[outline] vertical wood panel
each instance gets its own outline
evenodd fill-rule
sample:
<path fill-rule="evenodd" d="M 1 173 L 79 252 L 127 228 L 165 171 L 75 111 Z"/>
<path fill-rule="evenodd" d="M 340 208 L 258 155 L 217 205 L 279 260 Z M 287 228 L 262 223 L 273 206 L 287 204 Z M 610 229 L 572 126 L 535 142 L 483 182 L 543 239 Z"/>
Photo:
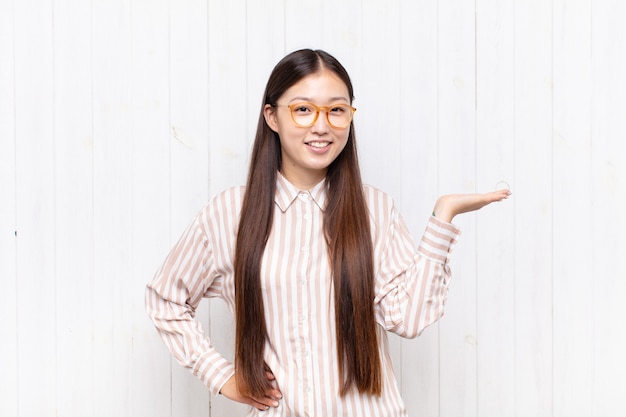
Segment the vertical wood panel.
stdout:
<path fill-rule="evenodd" d="M 626 71 L 626 31 L 623 24 L 626 18 L 626 5 L 620 0 L 592 2 L 591 21 L 592 76 L 593 84 L 592 98 L 591 169 L 593 189 L 591 194 L 592 208 L 591 225 L 593 270 L 588 280 L 593 280 L 593 335 L 592 408 L 595 415 L 610 416 L 626 415 L 626 403 L 621 399 L 626 391 L 626 361 L 622 358 L 626 349 L 626 327 L 623 322 L 626 312 L 626 260 L 624 256 L 626 249 L 623 236 L 626 226 L 623 213 L 626 213 L 626 154 L 623 150 L 626 133 L 626 82 L 624 78 Z"/>
<path fill-rule="evenodd" d="M 33 416 L 54 415 L 57 408 L 57 379 L 55 257 L 55 168 L 54 117 L 52 4 L 38 1 L 15 1 L 15 104 L 17 215 L 17 283 L 18 327 L 18 408 L 21 415 Z"/>
<path fill-rule="evenodd" d="M 303 48 L 308 48 L 317 49 L 325 36 L 321 33 L 325 26 L 324 17 L 324 8 L 328 7 L 323 1 L 307 2 L 302 2 L 294 0 L 284 0 L 285 18 L 285 54 Z"/>
<path fill-rule="evenodd" d="M 477 291 L 476 295 L 477 313 L 477 389 L 478 415 L 499 416 L 515 416 L 515 290 L 513 252 L 514 220 L 513 204 L 509 201 L 486 207 L 477 214 L 476 248 L 477 262 Z M 512 187 L 514 153 L 514 16 L 513 1 L 477 0 L 476 5 L 476 63 L 477 67 L 476 138 L 477 143 L 476 154 L 477 189 L 481 192 L 493 191 L 499 181 L 506 180 Z"/>
<path fill-rule="evenodd" d="M 93 309 L 94 334 L 93 351 L 94 359 L 93 372 L 96 382 L 93 397 L 94 416 L 102 417 L 117 416 L 122 417 L 132 415 L 130 398 L 133 338 L 133 323 L 131 319 L 135 303 L 141 303 L 140 295 L 128 290 L 132 277 L 130 264 L 131 252 L 131 152 L 132 148 L 131 95 L 131 20 L 130 0 L 124 0 L 112 4 L 105 0 L 98 0 L 93 3 L 93 172 L 94 230 Z M 140 381 L 140 385 L 150 385 L 150 381 Z M 153 350 L 165 349 L 158 346 L 153 346 Z M 149 276 L 139 277 L 147 282 Z"/>
<path fill-rule="evenodd" d="M 247 92 L 246 77 L 246 35 L 246 2 L 242 0 L 229 1 L 211 0 L 208 4 L 209 33 L 208 38 L 209 62 L 208 84 L 209 104 L 208 124 L 209 140 L 209 192 L 211 196 L 232 185 L 240 185 L 245 183 L 247 170 L 248 152 L 246 133 L 247 117 L 245 113 Z M 210 303 L 210 336 L 214 345 L 228 359 L 233 360 L 234 343 L 233 318 L 223 302 L 213 299 Z M 220 396 L 211 400 L 211 416 L 244 415 L 245 407 Z"/>
<path fill-rule="evenodd" d="M 345 0 L 341 2 L 330 0 L 323 0 L 323 29 L 311 46 L 315 48 L 323 48 L 336 57 L 348 71 L 354 88 L 355 78 L 360 72 L 361 46 L 367 30 L 363 24 L 363 15 L 371 2 L 364 0 Z M 373 31 L 374 27 L 369 29 Z"/>
<path fill-rule="evenodd" d="M 89 416 L 93 414 L 93 356 L 92 352 L 93 323 L 93 282 L 91 278 L 93 263 L 93 198 L 92 153 L 93 148 L 92 127 L 91 28 L 91 2 L 55 1 L 53 10 L 54 32 L 54 126 L 55 148 L 55 234 L 57 329 L 57 378 L 64 383 L 57 385 L 57 408 L 60 415 L 74 415 Z M 79 382 L 81 389 L 75 389 Z"/>
<path fill-rule="evenodd" d="M 133 343 L 131 370 L 131 409 L 133 415 L 171 416 L 171 381 L 170 354 L 164 348 L 155 349 L 156 340 L 153 328 L 149 327 L 144 308 L 143 297 L 145 286 L 170 249 L 170 211 L 171 197 L 170 166 L 170 118 L 169 85 L 170 81 L 169 62 L 169 1 L 136 0 L 132 2 L 131 17 L 132 54 L 131 79 L 132 99 L 131 158 L 131 205 L 132 224 L 131 261 L 132 284 L 128 289 L 128 298 L 124 301 L 132 305 L 131 312 Z"/>
<path fill-rule="evenodd" d="M 361 70 L 362 84 L 359 91 L 360 103 L 358 128 L 360 144 L 360 162 L 363 172 L 364 181 L 385 190 L 401 204 L 399 181 L 400 171 L 400 114 L 392 103 L 397 103 L 401 89 L 400 84 L 400 53 L 399 44 L 396 40 L 400 38 L 399 25 L 400 19 L 398 1 L 384 3 L 380 2 L 366 2 L 362 10 L 362 43 L 369 46 L 361 56 Z"/>
<path fill-rule="evenodd" d="M 592 274 L 591 243 L 591 203 L 589 198 L 592 190 L 590 181 L 591 125 L 591 63 L 590 0 L 565 1 L 554 0 L 553 89 L 554 111 L 553 157 L 554 216 L 553 220 L 554 244 L 552 253 L 554 265 L 554 334 L 554 412 L 556 416 L 586 416 L 591 414 L 592 371 L 593 367 L 592 344 L 593 285 L 589 278 Z"/>
<path fill-rule="evenodd" d="M 185 1 L 183 6 L 170 1 L 170 55 L 169 59 L 170 71 L 170 115 L 171 181 L 170 246 L 174 244 L 190 220 L 208 200 L 208 129 L 207 125 L 208 103 L 207 93 L 208 47 L 207 5 L 205 1 Z M 172 358 L 172 416 L 208 416 L 210 403 L 209 392 L 206 386 Z M 201 321 L 204 329 L 208 332 L 208 303 L 202 303 L 196 313 L 197 319 Z"/>
<path fill-rule="evenodd" d="M 474 52 L 475 32 L 475 6 L 473 2 L 453 3 L 441 2 L 438 6 L 438 126 L 439 133 L 438 152 L 438 194 L 445 194 L 453 192 L 475 192 L 475 56 Z M 476 255 L 475 250 L 476 228 L 473 213 L 455 218 L 455 223 L 462 228 L 463 234 L 452 256 L 451 266 L 453 279 L 446 307 L 446 319 L 440 323 L 440 416 L 475 416 L 477 404 L 476 371 Z"/>
<path fill-rule="evenodd" d="M 552 415 L 552 250 L 552 34 L 552 3 L 539 0 L 515 3 L 515 170 L 512 203 L 515 208 L 515 234 L 513 243 L 515 252 L 515 407 L 518 415 L 548 416 Z"/>
<path fill-rule="evenodd" d="M 400 113 L 399 143 L 401 172 L 397 180 L 400 184 L 401 211 L 416 243 L 420 239 L 437 197 L 437 136 L 438 132 L 437 113 L 438 94 L 437 83 L 437 4 L 433 2 L 405 2 L 399 5 L 400 48 L 399 75 L 400 90 L 395 105 L 389 106 Z M 439 408 L 439 325 L 434 325 L 423 333 L 417 340 L 403 340 L 401 356 L 395 363 L 397 374 L 402 383 L 402 395 L 410 416 L 437 416 Z"/>
<path fill-rule="evenodd" d="M 16 263 L 16 163 L 15 110 L 14 36 L 13 15 L 14 8 L 13 1 L 1 1 L 0 6 L 0 128 L 3 136 L 0 140 L 0 275 L 3 289 L 0 293 L 0 317 L 3 317 L 0 328 L 5 336 L 0 351 L 0 415 L 8 417 L 17 417 L 18 412 L 17 391 L 18 372 L 17 361 L 18 357 L 17 334 L 18 329 Z"/>
<path fill-rule="evenodd" d="M 246 80 L 246 9 L 244 0 L 224 2 L 216 0 L 208 2 L 209 35 L 208 42 L 209 57 L 208 90 L 209 111 L 208 122 L 210 145 L 209 167 L 210 171 L 210 194 L 212 195 L 232 185 L 245 183 L 247 157 L 246 136 L 247 115 L 245 114 L 247 89 Z"/>

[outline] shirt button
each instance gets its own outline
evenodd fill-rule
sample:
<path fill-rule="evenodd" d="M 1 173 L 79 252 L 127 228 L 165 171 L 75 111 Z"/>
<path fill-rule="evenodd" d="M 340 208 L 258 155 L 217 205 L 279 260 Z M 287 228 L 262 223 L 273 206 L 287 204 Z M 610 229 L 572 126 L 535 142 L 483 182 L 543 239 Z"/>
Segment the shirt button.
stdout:
<path fill-rule="evenodd" d="M 304 357 L 308 356 L 308 351 L 303 351 L 302 354 Z"/>
<path fill-rule="evenodd" d="M 310 215 L 308 214 L 306 214 L 302 217 L 306 220 L 309 220 L 310 219 Z"/>
<path fill-rule="evenodd" d="M 300 192 L 299 197 L 301 200 L 301 201 L 308 202 L 309 200 L 309 195 L 306 193 L 301 193 Z"/>

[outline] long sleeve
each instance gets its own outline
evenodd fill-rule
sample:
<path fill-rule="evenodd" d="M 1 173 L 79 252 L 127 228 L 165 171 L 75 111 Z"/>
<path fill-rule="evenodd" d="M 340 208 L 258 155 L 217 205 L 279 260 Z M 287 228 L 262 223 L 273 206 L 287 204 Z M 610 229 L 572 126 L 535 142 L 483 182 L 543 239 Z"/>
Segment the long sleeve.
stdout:
<path fill-rule="evenodd" d="M 375 306 L 378 320 L 385 329 L 403 337 L 412 338 L 422 333 L 424 329 L 435 322 L 443 315 L 451 274 L 448 262 L 448 256 L 460 233 L 457 227 L 431 216 L 417 250 L 402 218 L 391 203 L 388 218 L 390 219 L 384 230 L 383 241 L 379 264 L 377 269 Z"/>
<path fill-rule="evenodd" d="M 209 209 L 205 208 L 185 231 L 147 287 L 145 295 L 145 304 L 147 313 L 153 322 L 161 338 L 180 364 L 187 368 L 205 384 L 214 395 L 218 394 L 222 386 L 234 373 L 233 365 L 218 353 L 203 330 L 201 324 L 195 318 L 196 308 L 204 296 L 220 296 L 222 276 L 215 267 L 214 252 L 207 230 L 211 230 L 210 225 L 211 221 Z"/>

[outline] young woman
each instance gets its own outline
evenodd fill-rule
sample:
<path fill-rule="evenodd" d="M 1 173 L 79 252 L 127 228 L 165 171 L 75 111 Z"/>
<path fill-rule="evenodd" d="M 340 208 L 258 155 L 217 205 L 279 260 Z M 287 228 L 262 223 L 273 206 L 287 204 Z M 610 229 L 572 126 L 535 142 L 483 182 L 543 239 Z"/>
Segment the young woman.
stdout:
<path fill-rule="evenodd" d="M 438 199 L 417 250 L 389 195 L 361 183 L 353 123 L 353 89 L 347 72 L 337 60 L 324 51 L 299 50 L 283 58 L 274 69 L 267 84 L 257 130 L 246 187 L 233 187 L 214 197 L 190 224 L 146 289 L 146 309 L 164 341 L 181 364 L 203 381 L 211 392 L 250 405 L 249 417 L 261 412 L 273 416 L 406 416 L 387 349 L 386 331 L 413 338 L 441 317 L 450 279 L 447 257 L 460 232 L 451 222 L 454 216 L 509 197 L 507 190 L 484 194 L 447 195 Z M 234 365 L 218 353 L 193 315 L 203 297 L 221 297 L 235 314 L 236 338 Z"/>

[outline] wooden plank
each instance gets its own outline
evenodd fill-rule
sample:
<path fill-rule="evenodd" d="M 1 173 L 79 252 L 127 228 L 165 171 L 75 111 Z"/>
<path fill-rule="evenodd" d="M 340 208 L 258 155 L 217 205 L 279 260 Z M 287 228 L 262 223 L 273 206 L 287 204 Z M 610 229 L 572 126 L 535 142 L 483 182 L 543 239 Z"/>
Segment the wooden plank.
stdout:
<path fill-rule="evenodd" d="M 473 3 L 454 3 L 439 3 L 437 20 L 438 26 L 438 101 L 437 105 L 438 135 L 438 194 L 475 192 L 475 107 L 475 12 Z M 476 235 L 475 214 L 456 217 L 454 223 L 461 227 L 463 234 L 453 253 L 450 265 L 453 277 L 446 307 L 446 318 L 440 322 L 440 388 L 439 407 L 441 416 L 475 416 L 477 407 L 476 390 L 476 269 Z"/>
<path fill-rule="evenodd" d="M 13 24 L 14 14 L 14 2 L 0 2 L 0 92 L 0 132 L 4 132 L 0 144 L 0 273 L 3 289 L 0 293 L 0 315 L 3 319 L 1 328 L 5 338 L 0 348 L 0 415 L 8 417 L 18 417 L 18 392 L 17 388 L 18 376 L 17 274 L 16 229 L 16 144 L 15 113 L 14 28 Z"/>
<path fill-rule="evenodd" d="M 392 103 L 397 103 L 401 89 L 400 82 L 400 65 L 401 53 L 398 42 L 394 41 L 400 37 L 400 24 L 399 4 L 396 0 L 391 2 L 371 2 L 361 9 L 362 41 L 367 46 L 367 53 L 361 53 L 360 71 L 361 84 L 358 92 L 359 96 L 358 125 L 360 160 L 364 181 L 385 191 L 398 200 L 397 203 L 401 205 L 400 174 L 400 120 L 401 115 Z"/>
<path fill-rule="evenodd" d="M 623 23 L 626 18 L 626 5 L 621 1 L 613 0 L 592 3 L 591 40 L 593 90 L 592 94 L 591 161 L 592 190 L 590 199 L 593 203 L 590 220 L 591 226 L 592 272 L 588 279 L 593 282 L 593 329 L 592 410 L 594 415 L 626 415 L 626 403 L 621 399 L 626 391 L 626 363 L 623 359 L 623 354 L 626 350 L 626 328 L 623 323 L 626 312 L 626 280 L 626 260 L 624 256 L 626 248 L 622 233 L 626 230 L 626 222 L 623 215 L 626 211 L 626 154 L 623 150 L 626 131 L 624 120 L 626 113 L 626 83 L 623 75 L 626 71 L 626 56 L 623 49 L 626 44 L 626 32 Z"/>
<path fill-rule="evenodd" d="M 512 203 L 515 211 L 514 258 L 515 272 L 515 407 L 518 415 L 551 416 L 552 412 L 552 252 L 553 237 L 552 228 L 552 5 L 539 0 L 515 4 L 515 153 Z"/>
<path fill-rule="evenodd" d="M 247 163 L 246 130 L 247 120 L 241 120 L 244 116 L 246 91 L 246 16 L 245 1 L 241 0 L 226 2 L 214 0 L 208 3 L 209 29 L 209 85 L 209 167 L 210 173 L 209 194 L 212 195 L 230 186 L 245 184 Z"/>
<path fill-rule="evenodd" d="M 152 277 L 156 269 L 163 261 L 170 248 L 170 211 L 171 193 L 170 168 L 169 53 L 169 1 L 156 1 L 139 1 L 131 3 L 131 29 L 132 49 L 131 56 L 132 122 L 129 148 L 131 159 L 131 262 L 132 284 L 123 302 L 132 306 L 131 313 L 133 345 L 130 382 L 131 390 L 131 414 L 136 415 L 171 416 L 171 372 L 170 355 L 157 340 L 153 326 L 146 317 L 143 299 L 146 284 Z"/>
<path fill-rule="evenodd" d="M 553 349 L 554 396 L 553 411 L 556 415 L 586 415 L 591 413 L 592 370 L 593 298 L 589 296 L 593 292 L 591 255 L 592 251 L 591 210 L 591 120 L 591 31 L 590 22 L 591 2 L 587 0 L 566 1 L 555 0 L 553 4 L 553 126 L 554 130 L 553 139 L 553 287 L 554 340 Z"/>
<path fill-rule="evenodd" d="M 208 108 L 207 86 L 208 58 L 208 38 L 207 3 L 202 0 L 194 0 L 182 4 L 170 2 L 169 24 L 170 28 L 169 50 L 170 84 L 170 165 L 171 169 L 170 216 L 170 245 L 174 244 L 193 217 L 208 200 L 208 124 L 207 120 Z M 187 370 L 172 359 L 172 416 L 208 416 L 210 412 L 210 395 L 207 387 Z M 208 331 L 208 303 L 202 303 L 197 312 L 197 318 L 202 322 L 204 329 Z"/>
<path fill-rule="evenodd" d="M 245 184 L 248 160 L 247 117 L 245 113 L 247 92 L 246 79 L 246 2 L 242 0 L 225 2 L 217 0 L 213 0 L 208 2 L 208 44 L 209 58 L 208 98 L 209 174 L 209 195 L 213 195 L 230 186 Z M 232 360 L 234 348 L 234 329 L 232 317 L 225 304 L 219 300 L 210 301 L 210 336 L 214 345 L 227 358 Z M 211 399 L 211 416 L 245 415 L 246 407 L 219 396 Z"/>
<path fill-rule="evenodd" d="M 284 16 L 285 42 L 284 44 L 285 54 L 303 48 L 308 48 L 317 49 L 322 42 L 323 36 L 320 29 L 325 27 L 324 22 L 324 3 L 312 2 L 284 1 Z"/>
<path fill-rule="evenodd" d="M 400 113 L 399 131 L 400 169 L 398 180 L 400 186 L 401 212 L 416 243 L 420 240 L 437 197 L 437 174 L 438 170 L 437 151 L 438 132 L 437 113 L 438 94 L 437 81 L 437 4 L 433 2 L 405 2 L 399 4 L 400 46 L 401 53 L 399 61 L 399 91 L 395 106 L 389 106 Z M 439 411 L 439 326 L 435 325 L 428 329 L 416 340 L 406 340 L 402 342 L 401 362 L 396 361 L 396 371 L 401 382 L 403 396 L 409 416 L 437 416 Z"/>
<path fill-rule="evenodd" d="M 18 320 L 17 327 L 18 368 L 17 397 L 19 414 L 31 416 L 55 415 L 57 407 L 56 288 L 55 261 L 55 165 L 54 110 L 52 20 L 52 4 L 36 1 L 14 1 L 15 73 L 16 202 L 17 218 L 17 292 Z"/>
<path fill-rule="evenodd" d="M 96 388 L 93 393 L 94 414 L 99 417 L 118 416 L 131 416 L 130 384 L 131 378 L 133 339 L 133 321 L 128 319 L 133 315 L 134 302 L 141 303 L 141 293 L 129 295 L 128 284 L 132 278 L 130 261 L 131 253 L 131 145 L 132 141 L 131 88 L 131 41 L 130 1 L 116 2 L 113 8 L 108 1 L 93 1 L 93 14 L 99 18 L 93 20 L 93 167 L 94 235 L 93 242 L 94 254 L 93 287 L 94 295 L 93 320 L 94 332 L 93 351 L 94 359 L 93 372 L 97 379 Z M 143 385 L 149 385 L 153 381 L 139 381 Z M 143 276 L 145 282 L 150 276 Z M 155 336 L 155 344 L 160 343 Z"/>
<path fill-rule="evenodd" d="M 77 414 L 83 416 L 93 416 L 92 396 L 94 389 L 91 366 L 93 362 L 92 347 L 93 326 L 92 322 L 93 282 L 93 205 L 92 160 L 93 140 L 92 136 L 91 55 L 91 2 L 76 3 L 56 0 L 53 7 L 54 72 L 54 97 L 55 225 L 56 322 L 57 372 L 57 410 L 60 415 Z M 69 389 L 76 381 L 80 381 L 81 390 Z"/>
<path fill-rule="evenodd" d="M 354 54 L 360 57 L 361 44 L 368 38 L 364 23 L 370 21 L 369 12 L 378 8 L 379 6 L 363 0 L 345 0 L 341 2 L 326 0 L 322 3 L 322 13 L 323 29 L 308 47 L 325 49 L 332 54 L 347 68 L 356 69 L 358 61 L 350 59 Z M 387 5 L 392 11 L 397 9 L 396 2 L 392 2 Z M 352 78 L 354 71 L 349 71 Z"/>
<path fill-rule="evenodd" d="M 514 251 L 513 241 L 514 231 L 514 206 L 511 201 L 483 208 L 476 216 L 476 261 L 477 265 L 476 312 L 478 346 L 477 351 L 477 415 L 513 416 L 515 412 L 515 310 Z M 487 192 L 496 189 L 498 181 L 505 180 L 510 184 L 514 174 L 514 50 L 514 1 L 481 0 L 476 2 L 476 167 L 477 192 Z"/>

